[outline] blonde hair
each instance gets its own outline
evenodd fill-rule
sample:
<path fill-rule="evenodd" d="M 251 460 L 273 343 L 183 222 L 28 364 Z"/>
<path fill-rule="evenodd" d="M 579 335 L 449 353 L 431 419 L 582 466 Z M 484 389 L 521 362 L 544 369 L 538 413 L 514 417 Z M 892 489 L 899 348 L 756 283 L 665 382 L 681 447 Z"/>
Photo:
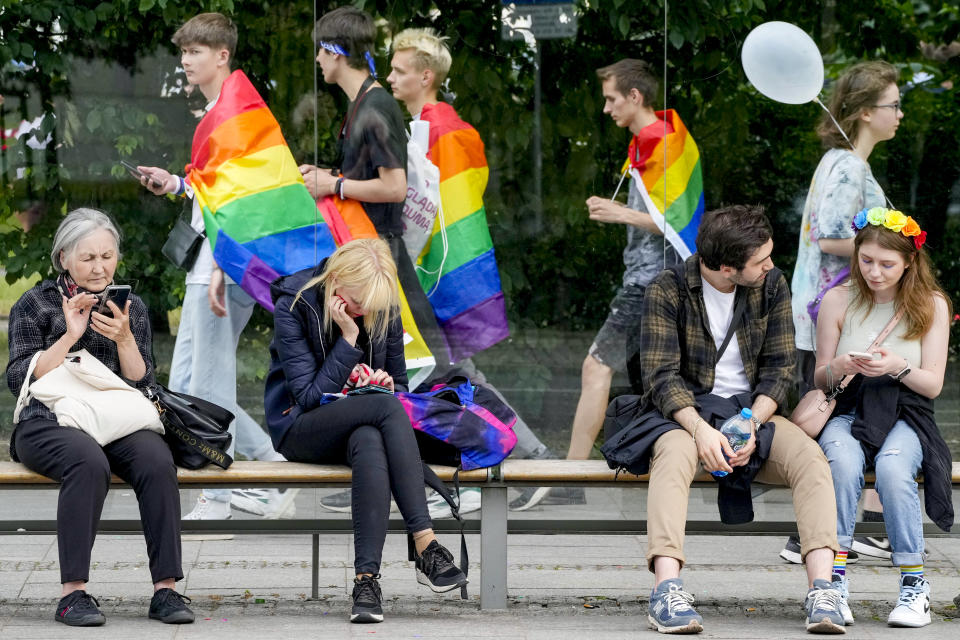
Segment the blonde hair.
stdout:
<path fill-rule="evenodd" d="M 439 88 L 448 75 L 452 62 L 451 54 L 445 42 L 447 38 L 438 35 L 433 28 L 410 28 L 402 31 L 393 38 L 393 51 L 413 50 L 412 63 L 417 71 L 431 70 L 434 74 L 433 88 Z"/>
<path fill-rule="evenodd" d="M 330 334 L 332 327 L 332 318 L 326 311 L 337 286 L 347 287 L 358 293 L 357 301 L 365 312 L 363 317 L 364 327 L 372 343 L 385 341 L 390 323 L 399 312 L 399 295 L 397 269 L 387 243 L 380 238 L 353 240 L 340 247 L 328 258 L 323 272 L 306 283 L 298 292 L 291 306 L 291 311 L 303 292 L 319 284 L 323 290 L 324 331 Z"/>

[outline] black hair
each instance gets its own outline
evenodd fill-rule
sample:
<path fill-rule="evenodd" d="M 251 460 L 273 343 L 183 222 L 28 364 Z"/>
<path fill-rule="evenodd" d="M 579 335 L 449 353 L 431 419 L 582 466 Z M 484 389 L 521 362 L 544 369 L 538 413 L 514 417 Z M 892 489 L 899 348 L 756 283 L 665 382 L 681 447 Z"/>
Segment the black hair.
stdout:
<path fill-rule="evenodd" d="M 699 228 L 696 243 L 698 255 L 708 269 L 718 270 L 724 265 L 739 270 L 743 269 L 751 256 L 772 237 L 772 228 L 762 206 L 732 205 L 704 213 Z"/>
<path fill-rule="evenodd" d="M 350 67 L 358 69 L 366 69 L 368 64 L 364 54 L 368 52 L 372 54 L 376 40 L 376 27 L 371 16 L 363 11 L 351 6 L 343 6 L 324 14 L 316 23 L 313 36 L 316 46 L 322 41 L 338 45 L 348 53 L 347 62 Z"/>

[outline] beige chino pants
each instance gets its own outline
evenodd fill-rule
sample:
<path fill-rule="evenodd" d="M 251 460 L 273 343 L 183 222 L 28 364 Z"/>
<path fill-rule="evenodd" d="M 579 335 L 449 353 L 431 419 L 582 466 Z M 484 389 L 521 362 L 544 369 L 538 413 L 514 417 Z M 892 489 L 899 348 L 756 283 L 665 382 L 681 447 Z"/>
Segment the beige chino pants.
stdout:
<path fill-rule="evenodd" d="M 803 557 L 811 550 L 826 547 L 838 552 L 836 502 L 829 465 L 818 443 L 785 418 L 774 415 L 775 433 L 769 457 L 755 477 L 754 482 L 786 486 L 791 489 Z M 677 428 L 662 435 L 654 444 L 651 465 L 648 498 L 648 548 L 646 556 L 649 569 L 653 572 L 653 559 L 659 555 L 677 559 L 682 567 L 685 562 L 683 547 L 688 504 L 691 483 L 698 468 L 698 456 L 695 443 L 687 431 Z"/>

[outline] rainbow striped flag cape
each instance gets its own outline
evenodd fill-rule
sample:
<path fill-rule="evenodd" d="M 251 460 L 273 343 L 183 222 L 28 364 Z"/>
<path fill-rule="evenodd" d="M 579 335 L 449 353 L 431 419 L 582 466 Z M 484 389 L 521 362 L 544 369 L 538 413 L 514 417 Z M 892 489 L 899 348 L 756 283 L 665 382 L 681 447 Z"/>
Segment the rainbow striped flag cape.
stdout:
<path fill-rule="evenodd" d="M 449 104 L 424 105 L 420 118 L 430 123 L 428 158 L 440 169 L 441 215 L 437 216 L 431 238 L 417 259 L 418 275 L 446 340 L 451 362 L 458 361 L 495 344 L 509 335 L 503 293 L 482 197 L 488 181 L 488 170 L 483 143 L 475 129 L 461 119 Z M 446 246 L 441 237 L 445 232 Z"/>
<path fill-rule="evenodd" d="M 270 283 L 278 277 L 313 266 L 336 249 L 334 230 L 349 226 L 341 219 L 327 220 L 318 213 L 318 208 L 306 187 L 274 116 L 244 73 L 237 69 L 224 81 L 219 99 L 198 125 L 193 140 L 190 164 L 186 168 L 188 179 L 203 213 L 206 231 L 216 262 L 226 274 L 268 310 L 273 311 L 269 290 Z"/>
<path fill-rule="evenodd" d="M 647 127 L 651 131 L 660 130 L 660 135 L 648 137 L 640 141 L 636 136 L 630 144 L 628 160 L 630 175 L 642 195 L 648 211 L 655 222 L 681 258 L 685 259 L 696 251 L 695 240 L 704 209 L 703 183 L 699 151 L 692 137 L 676 112 L 672 109 L 656 112 L 658 119 L 667 123 L 670 127 L 662 127 L 656 123 Z M 664 154 L 666 148 L 666 165 Z"/>

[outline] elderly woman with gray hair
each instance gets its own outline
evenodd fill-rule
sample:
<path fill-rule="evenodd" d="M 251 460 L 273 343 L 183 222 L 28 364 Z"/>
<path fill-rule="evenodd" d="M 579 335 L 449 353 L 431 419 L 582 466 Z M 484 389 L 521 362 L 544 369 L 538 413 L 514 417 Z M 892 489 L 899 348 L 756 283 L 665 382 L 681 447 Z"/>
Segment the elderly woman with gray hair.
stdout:
<path fill-rule="evenodd" d="M 194 615 L 173 587 L 183 576 L 181 565 L 180 508 L 176 471 L 170 450 L 158 433 L 142 429 L 102 446 L 83 430 L 58 424 L 57 416 L 34 397 L 20 414 L 11 439 L 11 456 L 32 470 L 60 482 L 57 520 L 62 592 L 54 620 L 73 626 L 96 626 L 106 622 L 95 598 L 86 593 L 91 553 L 112 472 L 132 486 L 138 499 L 154 589 L 148 617 L 171 623 L 193 622 Z M 50 259 L 59 275 L 56 280 L 44 280 L 23 294 L 11 310 L 9 321 L 9 361 L 6 372 L 8 387 L 17 396 L 24 384 L 42 378 L 63 363 L 67 354 L 84 349 L 131 385 L 140 388 L 153 383 L 154 372 L 151 354 L 152 337 L 147 310 L 142 300 L 131 294 L 122 310 L 111 300 L 106 303 L 113 315 L 96 312 L 103 290 L 111 284 L 120 255 L 118 230 L 106 213 L 83 208 L 68 213 L 56 232 Z M 31 380 L 27 380 L 30 365 L 38 351 Z"/>

